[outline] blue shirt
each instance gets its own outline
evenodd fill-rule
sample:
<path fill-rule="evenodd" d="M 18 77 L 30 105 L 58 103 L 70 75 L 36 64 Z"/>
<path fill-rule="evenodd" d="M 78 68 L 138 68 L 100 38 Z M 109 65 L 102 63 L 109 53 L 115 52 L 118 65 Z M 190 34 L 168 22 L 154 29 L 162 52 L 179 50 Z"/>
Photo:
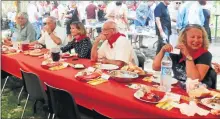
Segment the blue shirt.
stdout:
<path fill-rule="evenodd" d="M 154 11 L 154 14 L 155 18 L 158 17 L 160 18 L 161 25 L 163 30 L 168 36 L 171 35 L 171 21 L 168 9 L 166 5 L 162 2 L 160 2 L 156 7 Z M 155 25 L 156 27 L 156 34 L 159 35 L 160 35 L 159 30 L 157 26 L 157 24 Z"/>
<path fill-rule="evenodd" d="M 144 3 L 141 3 L 136 10 L 136 20 L 142 25 L 140 26 L 145 26 L 145 24 L 148 17 L 151 21 L 153 18 L 153 12 L 150 8 L 149 6 L 148 8 L 148 5 Z M 145 20 L 143 17 L 144 15 L 146 18 Z"/>
<path fill-rule="evenodd" d="M 177 29 L 182 29 L 186 27 L 186 25 L 191 24 L 197 24 L 203 26 L 204 24 L 205 19 L 204 17 L 202 8 L 198 1 L 193 1 L 195 2 L 187 2 L 184 4 L 183 5 L 179 10 L 177 16 Z M 192 13 L 193 12 L 195 13 Z"/>

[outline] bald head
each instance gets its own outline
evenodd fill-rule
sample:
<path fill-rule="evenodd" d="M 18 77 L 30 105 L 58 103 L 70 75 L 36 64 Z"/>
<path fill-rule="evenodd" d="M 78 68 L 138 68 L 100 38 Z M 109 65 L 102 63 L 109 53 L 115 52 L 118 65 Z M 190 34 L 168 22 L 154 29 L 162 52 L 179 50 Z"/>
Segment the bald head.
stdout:
<path fill-rule="evenodd" d="M 111 38 L 114 34 L 118 32 L 116 23 L 113 21 L 109 20 L 105 22 L 102 29 L 102 34 L 105 35 L 105 36 L 107 40 Z"/>

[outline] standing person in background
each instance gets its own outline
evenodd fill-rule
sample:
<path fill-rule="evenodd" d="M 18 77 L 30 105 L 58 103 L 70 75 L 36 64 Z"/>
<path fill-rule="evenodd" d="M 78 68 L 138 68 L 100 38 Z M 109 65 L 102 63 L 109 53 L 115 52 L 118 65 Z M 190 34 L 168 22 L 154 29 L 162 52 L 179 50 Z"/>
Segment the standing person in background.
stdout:
<path fill-rule="evenodd" d="M 114 5 L 111 5 L 112 8 L 108 8 L 106 14 L 105 18 L 108 18 L 106 19 L 111 20 L 115 21 L 115 22 L 117 25 L 119 32 L 123 33 L 127 33 L 125 32 L 128 31 L 129 27 L 127 16 L 128 14 L 128 10 L 127 6 L 120 1 L 114 2 Z"/>
<path fill-rule="evenodd" d="M 177 26 L 178 32 L 184 28 L 185 28 L 186 25 L 191 24 L 198 24 L 202 26 L 204 26 L 204 23 L 205 19 L 203 13 L 203 11 L 201 5 L 203 4 L 203 0 L 199 0 L 195 1 L 189 1 L 184 3 L 180 8 L 178 12 L 177 21 Z"/>
<path fill-rule="evenodd" d="M 172 34 L 170 36 L 170 44 L 174 47 L 177 45 L 178 37 L 177 27 L 176 24 L 178 11 L 182 3 L 181 1 L 175 1 L 173 2 L 172 3 L 171 8 L 169 8 L 170 15 L 171 21 Z"/>
<path fill-rule="evenodd" d="M 212 42 L 211 39 L 212 41 L 211 36 L 211 30 L 209 26 L 210 20 L 210 15 L 211 15 L 210 11 L 207 7 L 206 4 L 206 0 L 202 0 L 204 1 L 201 1 L 202 8 L 203 10 L 203 14 L 205 19 L 204 23 L 204 27 L 207 33 L 210 44 Z"/>
<path fill-rule="evenodd" d="M 29 17 L 29 21 L 33 26 L 35 30 L 37 35 L 36 34 L 36 39 L 39 39 L 40 37 L 41 29 L 40 31 L 40 26 L 38 24 L 38 13 L 37 8 L 35 2 L 36 1 L 33 1 L 29 2 L 29 3 L 27 7 L 27 12 Z"/>
<path fill-rule="evenodd" d="M 97 21 L 98 20 L 97 15 L 97 7 L 98 6 L 94 5 L 93 1 L 90 1 L 88 5 L 85 10 L 86 12 L 86 16 L 87 16 L 86 20 L 86 24 L 87 24 L 91 21 L 88 20 L 93 20 Z M 91 35 L 89 36 L 91 39 L 92 35 L 92 28 L 87 29 L 90 30 L 87 32 Z"/>
<path fill-rule="evenodd" d="M 136 10 L 136 19 L 134 21 L 135 27 L 144 26 L 146 25 L 146 21 L 147 22 L 152 19 L 153 19 L 153 11 L 151 11 L 150 7 L 153 5 L 154 1 L 150 0 L 149 0 L 147 3 L 143 2 L 139 4 L 138 8 Z M 139 46 L 143 48 L 145 48 L 148 46 L 144 46 L 143 43 L 143 36 L 140 36 L 139 39 Z M 137 39 L 137 36 L 135 36 L 135 39 Z"/>
<path fill-rule="evenodd" d="M 161 49 L 164 45 L 169 43 L 169 37 L 171 34 L 171 21 L 168 9 L 168 4 L 169 6 L 170 2 L 169 0 L 164 0 L 164 1 L 159 3 L 156 7 L 154 11 L 155 18 L 156 22 L 156 33 L 158 36 L 158 43 L 156 53 L 157 54 L 159 53 Z"/>
<path fill-rule="evenodd" d="M 50 2 L 51 1 L 47 0 L 44 2 L 44 6 L 45 12 L 44 17 L 46 17 L 50 16 L 51 7 L 50 6 Z"/>
<path fill-rule="evenodd" d="M 89 4 L 86 8 L 87 19 L 97 19 L 97 7 L 98 6 L 94 5 L 93 0 L 92 2 L 91 0 Z"/>
<path fill-rule="evenodd" d="M 105 14 L 105 10 L 104 12 L 105 7 L 105 3 L 103 1 L 103 3 L 98 5 L 98 13 L 97 11 L 98 19 L 99 22 L 103 22 L 107 19 L 104 18 Z M 98 34 L 101 33 L 101 27 L 96 29 Z"/>
<path fill-rule="evenodd" d="M 66 26 L 66 30 L 68 39 L 71 40 L 72 38 L 70 30 L 70 25 L 71 23 L 76 21 L 80 21 L 79 18 L 79 13 L 75 2 L 71 1 L 70 4 L 70 11 L 68 11 L 65 17 L 71 19 L 67 22 Z"/>
<path fill-rule="evenodd" d="M 58 7 L 57 9 L 58 3 L 56 2 L 51 2 L 51 6 L 52 10 L 50 12 L 50 16 L 51 16 L 57 19 L 57 21 L 59 17 L 58 12 Z"/>

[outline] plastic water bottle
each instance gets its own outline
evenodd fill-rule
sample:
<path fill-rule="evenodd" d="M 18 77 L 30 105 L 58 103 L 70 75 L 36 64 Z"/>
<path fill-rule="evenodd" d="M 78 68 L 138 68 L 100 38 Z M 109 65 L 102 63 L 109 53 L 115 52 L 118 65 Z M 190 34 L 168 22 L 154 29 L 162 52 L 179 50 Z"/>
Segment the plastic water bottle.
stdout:
<path fill-rule="evenodd" d="M 166 52 L 162 60 L 161 65 L 161 76 L 160 85 L 161 91 L 168 92 L 172 91 L 171 90 L 171 86 L 172 70 L 172 59 L 170 57 L 168 52 Z"/>

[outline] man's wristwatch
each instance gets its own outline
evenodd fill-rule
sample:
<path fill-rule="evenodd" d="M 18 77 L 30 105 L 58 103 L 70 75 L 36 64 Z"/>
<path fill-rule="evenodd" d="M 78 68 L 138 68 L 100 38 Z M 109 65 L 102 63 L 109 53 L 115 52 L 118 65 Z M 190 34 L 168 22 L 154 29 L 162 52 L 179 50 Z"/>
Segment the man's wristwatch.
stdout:
<path fill-rule="evenodd" d="M 186 56 L 186 60 L 190 61 L 194 61 L 193 60 L 192 56 L 188 55 Z"/>

